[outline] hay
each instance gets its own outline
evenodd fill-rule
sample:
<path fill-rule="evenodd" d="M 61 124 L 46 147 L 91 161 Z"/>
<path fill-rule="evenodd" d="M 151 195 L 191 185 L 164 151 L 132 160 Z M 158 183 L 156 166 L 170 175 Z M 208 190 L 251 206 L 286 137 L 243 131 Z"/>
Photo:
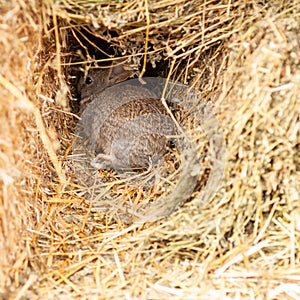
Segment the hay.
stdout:
<path fill-rule="evenodd" d="M 300 58 L 299 47 L 300 5 L 295 1 L 220 1 L 129 1 L 125 3 L 113 2 L 77 1 L 47 2 L 15 0 L 0 2 L 0 50 L 1 119 L 0 140 L 1 149 L 0 170 L 1 177 L 0 232 L 0 291 L 3 299 L 115 299 L 119 298 L 160 299 L 164 298 L 181 299 L 191 298 L 296 299 L 300 297 L 299 281 L 300 277 L 299 237 L 300 227 L 299 191 L 300 109 Z M 142 225 L 127 225 L 117 216 L 96 209 L 79 191 L 81 187 L 73 172 L 69 159 L 74 139 L 73 135 L 77 120 L 75 113 L 78 106 L 74 87 L 79 70 L 87 62 L 103 61 L 118 56 L 130 56 L 133 64 L 145 70 L 144 75 L 162 75 L 198 87 L 204 100 L 213 104 L 223 129 L 227 144 L 227 158 L 224 184 L 206 206 L 199 207 L 198 202 L 203 186 L 200 182 L 188 203 L 164 220 Z M 145 192 L 129 184 L 123 184 L 122 189 L 112 191 L 134 201 L 138 198 L 148 200 Z M 105 174 L 108 182 L 116 179 L 110 174 Z M 145 51 L 145 40 L 149 45 Z"/>

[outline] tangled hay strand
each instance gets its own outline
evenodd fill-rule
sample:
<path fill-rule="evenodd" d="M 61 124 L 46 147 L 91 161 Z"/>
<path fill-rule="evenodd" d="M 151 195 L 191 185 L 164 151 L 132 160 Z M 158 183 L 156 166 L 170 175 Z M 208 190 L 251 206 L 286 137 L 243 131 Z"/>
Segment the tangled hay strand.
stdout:
<path fill-rule="evenodd" d="M 35 152 L 37 130 L 32 118 L 32 106 L 27 97 L 31 93 L 29 83 L 35 67 L 30 63 L 35 51 L 27 44 L 33 45 L 34 41 L 30 37 L 28 29 L 23 27 L 25 15 L 21 14 L 18 5 L 14 10 L 11 4 L 4 2 L 1 6 L 1 37 L 0 42 L 1 54 L 0 59 L 1 67 L 0 76 L 1 96 L 0 100 L 1 122 L 0 136 L 1 152 L 1 196 L 0 200 L 1 214 L 1 220 L 0 243 L 2 260 L 0 270 L 1 292 L 3 292 L 4 286 L 11 284 L 10 278 L 23 269 L 26 258 L 25 240 L 20 240 L 25 228 L 29 228 L 36 222 L 35 205 L 35 195 L 38 181 L 37 174 L 40 174 L 40 168 L 37 162 L 37 156 Z M 36 28 L 32 28 L 32 32 L 36 33 Z"/>
<path fill-rule="evenodd" d="M 1 256 L 0 271 L 1 293 L 4 299 L 40 298 L 45 299 L 136 298 L 149 299 L 164 298 L 185 299 L 189 297 L 221 299 L 226 298 L 296 298 L 300 296 L 298 283 L 300 278 L 299 245 L 300 217 L 299 204 L 299 129 L 299 81 L 300 75 L 299 32 L 299 4 L 295 1 L 233 1 L 137 1 L 100 3 L 85 0 L 56 2 L 14 1 L 1 2 L 0 49 L 1 120 L 0 139 L 1 150 L 0 171 L 1 176 L 0 229 Z M 145 53 L 145 39 L 149 44 L 147 60 L 158 68 L 161 58 L 169 60 L 174 77 L 186 82 L 192 79 L 193 84 L 203 90 L 204 101 L 214 101 L 227 141 L 228 159 L 225 184 L 208 205 L 199 209 L 197 202 L 199 189 L 193 193 L 191 202 L 165 220 L 140 226 L 128 226 L 101 211 L 94 212 L 89 202 L 78 192 L 80 185 L 75 179 L 66 159 L 70 152 L 76 120 L 67 104 L 70 94 L 67 84 L 74 85 L 74 79 L 66 76 L 74 71 L 69 66 L 102 57 L 92 50 L 99 39 L 113 46 L 113 53 L 142 57 Z M 124 197 L 135 198 L 128 184 L 123 186 Z"/>
<path fill-rule="evenodd" d="M 298 250 L 299 244 L 294 242 L 300 234 L 294 227 L 297 223 L 299 206 L 299 152 L 299 113 L 300 109 L 299 94 L 299 81 L 300 75 L 298 32 L 299 23 L 293 18 L 275 18 L 263 20 L 247 31 L 239 47 L 234 46 L 232 53 L 234 57 L 233 64 L 229 64 L 225 84 L 230 86 L 232 81 L 236 82 L 231 90 L 220 103 L 220 109 L 224 110 L 225 122 L 229 122 L 225 112 L 229 112 L 231 129 L 228 141 L 230 174 L 226 181 L 231 200 L 232 212 L 236 213 L 232 235 L 237 244 L 240 236 L 245 234 L 239 228 L 243 228 L 247 231 L 251 232 L 253 241 L 258 244 L 266 242 L 268 255 L 277 261 L 278 265 L 287 267 L 286 256 L 289 256 L 290 265 L 292 269 L 299 261 Z M 269 261 L 258 258 L 255 262 L 265 269 L 270 269 Z M 283 241 L 287 239 L 292 242 L 288 245 Z M 235 42 L 239 41 L 239 37 L 234 37 Z M 285 227 L 290 234 L 285 234 Z"/>
<path fill-rule="evenodd" d="M 235 4 L 224 1 L 179 1 L 148 1 L 144 3 L 139 1 L 131 1 L 127 3 L 121 3 L 113 2 L 108 5 L 93 5 L 92 3 L 83 1 L 79 3 L 70 2 L 57 4 L 56 14 L 68 22 L 75 39 L 82 45 L 81 53 L 89 60 L 93 60 L 93 55 L 95 51 L 103 54 L 104 50 L 98 47 L 100 40 L 115 46 L 119 54 L 137 57 L 135 61 L 138 65 L 141 56 L 148 54 L 147 59 L 153 67 L 164 66 L 163 60 L 168 59 L 176 62 L 177 68 L 186 60 L 185 74 L 175 74 L 174 78 L 187 77 L 193 66 L 207 50 L 219 45 L 225 41 L 234 33 L 251 24 L 260 14 L 260 8 L 256 8 L 255 2 L 248 1 L 246 5 L 240 2 Z M 165 77 L 169 70 L 164 70 Z M 93 50 L 91 55 L 90 51 L 91 45 Z M 253 15 L 253 6 L 255 11 Z"/>

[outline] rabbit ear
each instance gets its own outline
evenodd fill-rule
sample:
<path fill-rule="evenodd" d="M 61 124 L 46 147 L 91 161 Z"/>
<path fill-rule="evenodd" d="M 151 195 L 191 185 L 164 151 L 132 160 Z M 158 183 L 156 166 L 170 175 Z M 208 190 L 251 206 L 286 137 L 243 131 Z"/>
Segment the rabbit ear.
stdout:
<path fill-rule="evenodd" d="M 108 81 L 109 81 L 109 85 L 112 85 L 118 83 L 127 79 L 134 73 L 133 69 L 130 66 L 125 60 L 119 60 L 115 62 L 111 66 Z"/>

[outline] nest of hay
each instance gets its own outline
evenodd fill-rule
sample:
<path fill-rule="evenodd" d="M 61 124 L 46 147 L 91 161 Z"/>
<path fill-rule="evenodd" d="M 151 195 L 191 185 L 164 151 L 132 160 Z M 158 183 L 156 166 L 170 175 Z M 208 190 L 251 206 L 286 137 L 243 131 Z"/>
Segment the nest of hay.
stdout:
<path fill-rule="evenodd" d="M 89 299 L 95 297 L 102 299 L 132 298 L 151 299 L 171 297 L 175 299 L 193 298 L 282 298 L 297 299 L 300 295 L 298 283 L 300 274 L 299 240 L 300 228 L 300 157 L 300 99 L 299 4 L 295 1 L 182 1 L 134 1 L 106 3 L 91 1 L 42 2 L 44 1 L 1 1 L 0 49 L 1 121 L 0 137 L 1 153 L 0 252 L 2 258 L 0 268 L 0 293 L 4 299 Z M 75 128 L 78 121 L 78 96 L 75 89 L 78 76 L 89 64 L 106 63 L 118 57 L 129 57 L 139 76 L 163 76 L 192 86 L 198 90 L 204 102 L 212 105 L 221 125 L 226 143 L 225 177 L 221 186 L 208 201 L 200 205 L 199 200 L 205 184 L 205 172 L 187 202 L 170 215 L 158 221 L 129 225 L 111 211 L 95 210 L 93 203 L 80 192 L 81 186 L 70 163 Z M 104 176 L 113 194 L 133 202 L 138 201 L 155 202 L 165 191 L 138 189 L 134 182 L 117 183 L 114 174 L 107 172 Z"/>

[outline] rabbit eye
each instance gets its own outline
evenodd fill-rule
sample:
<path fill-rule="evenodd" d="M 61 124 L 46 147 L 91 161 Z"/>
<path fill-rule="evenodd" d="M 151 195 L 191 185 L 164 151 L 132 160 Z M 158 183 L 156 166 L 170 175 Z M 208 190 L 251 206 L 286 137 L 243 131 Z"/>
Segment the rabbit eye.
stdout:
<path fill-rule="evenodd" d="M 89 85 L 94 81 L 90 78 L 92 77 L 87 77 L 85 81 L 86 84 Z"/>

